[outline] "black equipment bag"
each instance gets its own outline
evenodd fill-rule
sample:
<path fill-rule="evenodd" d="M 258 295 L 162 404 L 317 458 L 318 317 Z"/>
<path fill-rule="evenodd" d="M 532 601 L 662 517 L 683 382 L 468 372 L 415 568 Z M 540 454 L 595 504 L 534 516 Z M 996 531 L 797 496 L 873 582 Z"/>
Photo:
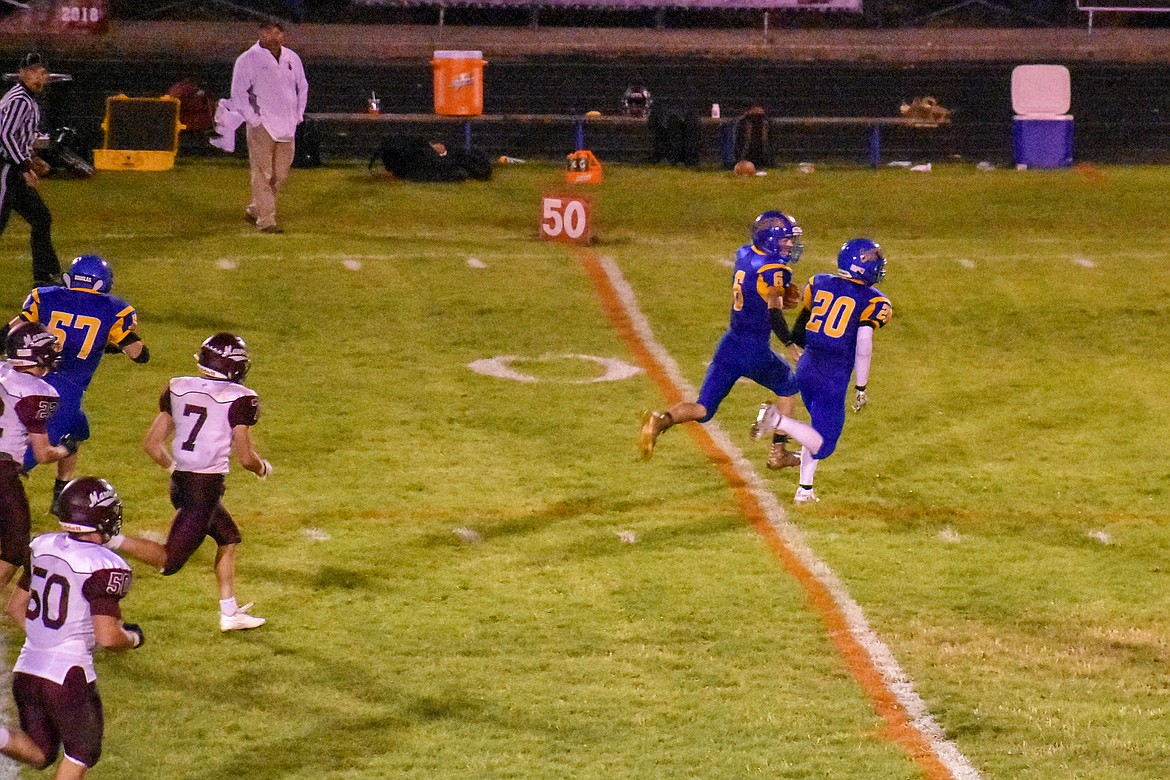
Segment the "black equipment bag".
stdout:
<path fill-rule="evenodd" d="M 397 138 L 392 137 L 384 139 L 369 161 L 368 168 L 372 173 L 375 162 L 381 162 L 387 172 L 401 179 L 420 182 L 462 182 L 469 178 L 484 181 L 490 180 L 492 173 L 491 161 L 485 153 L 474 148 L 466 150 L 442 145 L 444 152 L 435 148 L 436 144 L 428 139 L 416 136 Z"/>
<path fill-rule="evenodd" d="M 292 164 L 292 168 L 305 169 L 318 167 L 323 164 L 319 131 L 316 123 L 311 120 L 306 120 L 296 128 L 294 158 Z"/>

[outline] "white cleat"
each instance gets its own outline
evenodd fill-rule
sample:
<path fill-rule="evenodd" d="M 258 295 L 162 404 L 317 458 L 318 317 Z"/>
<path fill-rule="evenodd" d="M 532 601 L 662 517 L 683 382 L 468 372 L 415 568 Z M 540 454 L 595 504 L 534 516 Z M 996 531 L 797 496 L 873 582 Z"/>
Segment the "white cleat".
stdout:
<path fill-rule="evenodd" d="M 764 425 L 768 410 L 771 404 L 766 402 L 760 405 L 756 418 L 749 428 L 750 438 L 754 440 L 760 438 L 765 434 Z"/>
<path fill-rule="evenodd" d="M 238 609 L 237 613 L 231 616 L 220 614 L 220 629 L 224 632 L 235 630 L 243 630 L 256 628 L 265 624 L 267 619 L 248 614 L 247 610 L 254 606 L 251 602 Z"/>
<path fill-rule="evenodd" d="M 780 412 L 773 403 L 762 403 L 759 408 L 756 419 L 749 428 L 751 439 L 758 439 L 770 434 L 776 433 L 782 418 Z"/>
<path fill-rule="evenodd" d="M 819 502 L 820 500 L 813 489 L 806 489 L 802 487 L 797 489 L 794 498 L 794 503 L 799 504 Z"/>

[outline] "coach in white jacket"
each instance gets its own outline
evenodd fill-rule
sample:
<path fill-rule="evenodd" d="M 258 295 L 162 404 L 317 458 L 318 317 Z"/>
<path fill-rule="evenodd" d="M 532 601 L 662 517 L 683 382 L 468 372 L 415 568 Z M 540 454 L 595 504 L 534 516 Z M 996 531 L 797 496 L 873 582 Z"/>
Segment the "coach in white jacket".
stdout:
<path fill-rule="evenodd" d="M 232 77 L 231 102 L 247 123 L 246 135 L 251 171 L 251 202 L 245 209 L 245 217 L 264 233 L 283 233 L 276 216 L 276 197 L 288 175 L 294 157 L 296 126 L 302 122 L 307 102 L 308 86 L 302 62 L 296 53 L 284 46 L 284 28 L 278 20 L 264 20 L 260 25 L 259 40 L 236 59 Z"/>

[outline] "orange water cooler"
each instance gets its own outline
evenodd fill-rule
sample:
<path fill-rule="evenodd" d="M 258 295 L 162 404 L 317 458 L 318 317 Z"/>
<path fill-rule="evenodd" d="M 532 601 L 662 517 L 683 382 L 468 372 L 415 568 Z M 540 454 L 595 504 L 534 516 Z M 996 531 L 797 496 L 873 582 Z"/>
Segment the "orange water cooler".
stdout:
<path fill-rule="evenodd" d="M 434 108 L 436 114 L 451 116 L 475 116 L 483 113 L 483 68 L 486 64 L 481 51 L 435 51 L 433 60 Z"/>

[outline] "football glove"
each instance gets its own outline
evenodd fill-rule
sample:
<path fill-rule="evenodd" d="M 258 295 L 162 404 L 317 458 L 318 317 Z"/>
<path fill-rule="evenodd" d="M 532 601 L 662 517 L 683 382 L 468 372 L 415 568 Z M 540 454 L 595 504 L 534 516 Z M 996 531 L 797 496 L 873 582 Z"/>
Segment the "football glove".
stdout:
<path fill-rule="evenodd" d="M 75 454 L 78 450 L 81 442 L 75 438 L 72 434 L 64 434 L 59 441 L 59 445 L 65 448 L 70 455 Z"/>
<path fill-rule="evenodd" d="M 262 481 L 266 480 L 269 476 L 273 473 L 274 469 L 271 463 L 264 459 L 261 459 L 261 468 L 259 472 L 256 472 L 256 476 Z"/>
<path fill-rule="evenodd" d="M 143 630 L 139 625 L 130 623 L 124 623 L 123 626 L 124 630 L 134 636 L 134 641 L 133 648 L 137 649 L 143 645 L 145 640 Z"/>
<path fill-rule="evenodd" d="M 865 388 L 862 386 L 857 386 L 854 402 L 851 409 L 856 413 L 860 412 L 867 404 L 867 396 Z"/>

